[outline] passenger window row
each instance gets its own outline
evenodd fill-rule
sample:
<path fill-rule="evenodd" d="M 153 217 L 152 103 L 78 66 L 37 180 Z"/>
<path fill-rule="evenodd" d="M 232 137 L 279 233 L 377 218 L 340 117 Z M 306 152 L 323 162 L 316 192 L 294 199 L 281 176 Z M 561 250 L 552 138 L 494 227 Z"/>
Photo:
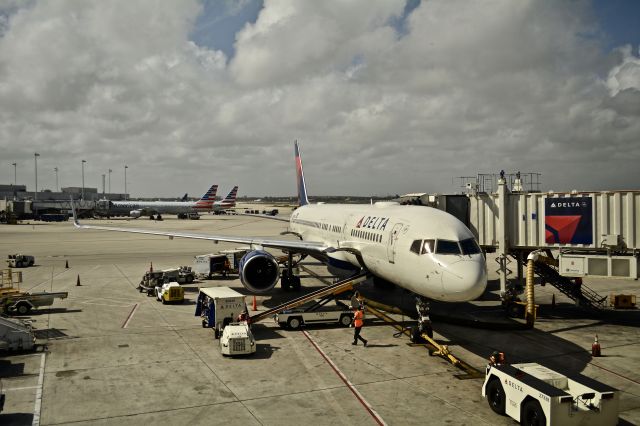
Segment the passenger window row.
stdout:
<path fill-rule="evenodd" d="M 367 231 L 355 229 L 354 228 L 351 232 L 351 236 L 354 237 L 363 239 L 376 242 L 382 242 L 382 235 Z"/>

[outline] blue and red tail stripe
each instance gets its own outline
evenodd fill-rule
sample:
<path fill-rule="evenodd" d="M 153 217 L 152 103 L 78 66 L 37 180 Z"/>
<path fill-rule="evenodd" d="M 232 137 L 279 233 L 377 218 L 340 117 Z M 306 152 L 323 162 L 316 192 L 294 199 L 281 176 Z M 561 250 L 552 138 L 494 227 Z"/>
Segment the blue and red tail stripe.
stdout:
<path fill-rule="evenodd" d="M 225 198 L 226 199 L 222 200 L 223 203 L 231 201 L 235 202 L 237 195 L 238 190 L 238 186 L 234 186 L 232 190 L 230 192 Z"/>
<path fill-rule="evenodd" d="M 206 193 L 201 197 L 200 201 L 205 200 L 211 200 L 211 201 L 215 200 L 215 198 L 217 191 L 218 185 L 212 185 Z"/>

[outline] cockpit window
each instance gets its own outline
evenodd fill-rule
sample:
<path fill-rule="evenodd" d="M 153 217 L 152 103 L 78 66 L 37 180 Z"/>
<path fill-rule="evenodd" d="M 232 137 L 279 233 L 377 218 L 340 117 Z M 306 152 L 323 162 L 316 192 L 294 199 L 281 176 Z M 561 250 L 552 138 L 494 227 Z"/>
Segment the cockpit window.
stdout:
<path fill-rule="evenodd" d="M 460 241 L 460 245 L 462 249 L 463 254 L 468 255 L 477 254 L 481 252 L 481 251 L 478 245 L 475 240 L 476 239 L 471 238 Z"/>
<path fill-rule="evenodd" d="M 435 240 L 430 239 L 432 240 L 424 240 L 421 254 L 434 253 L 435 244 Z"/>
<path fill-rule="evenodd" d="M 414 240 L 409 250 L 417 254 L 420 254 L 421 247 L 422 245 L 422 241 L 420 240 Z"/>
<path fill-rule="evenodd" d="M 438 239 L 436 247 L 436 254 L 460 254 L 460 248 L 457 241 L 446 240 L 442 240 Z"/>

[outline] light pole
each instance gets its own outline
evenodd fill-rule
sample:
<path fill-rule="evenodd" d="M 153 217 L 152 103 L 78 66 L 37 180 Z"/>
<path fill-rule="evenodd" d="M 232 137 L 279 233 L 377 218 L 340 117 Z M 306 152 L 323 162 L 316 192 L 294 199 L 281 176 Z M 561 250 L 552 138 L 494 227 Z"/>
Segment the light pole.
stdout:
<path fill-rule="evenodd" d="M 102 184 L 103 194 L 103 198 L 105 198 L 105 174 L 102 174 Z"/>
<path fill-rule="evenodd" d="M 11 164 L 14 166 L 14 186 L 17 185 L 17 163 L 15 162 Z"/>
<path fill-rule="evenodd" d="M 54 169 L 56 177 L 56 192 L 59 192 L 58 179 L 58 167 L 54 167 Z"/>
<path fill-rule="evenodd" d="M 128 197 L 127 196 L 127 171 L 128 167 L 126 164 L 124 167 L 124 177 L 125 197 L 125 201 Z"/>
<path fill-rule="evenodd" d="M 108 169 L 108 192 L 111 193 L 111 181 L 110 176 L 111 178 L 112 169 Z"/>
<path fill-rule="evenodd" d="M 38 185 L 37 174 L 37 158 L 41 155 L 38 153 L 34 153 L 35 169 L 35 187 L 34 200 L 37 200 Z"/>
<path fill-rule="evenodd" d="M 82 188 L 81 197 L 83 201 L 84 199 L 84 191 L 85 187 L 84 178 L 84 165 L 86 162 L 86 160 L 82 160 Z"/>

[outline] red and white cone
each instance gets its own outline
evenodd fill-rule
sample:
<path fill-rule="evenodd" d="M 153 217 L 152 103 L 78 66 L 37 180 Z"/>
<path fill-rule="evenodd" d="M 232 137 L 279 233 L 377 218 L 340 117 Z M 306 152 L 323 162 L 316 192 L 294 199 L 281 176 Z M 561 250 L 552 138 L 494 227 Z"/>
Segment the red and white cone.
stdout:
<path fill-rule="evenodd" d="M 598 341 L 598 336 L 596 333 L 595 338 L 595 339 L 592 345 L 592 356 L 595 357 L 600 357 L 601 355 L 601 347 Z"/>

